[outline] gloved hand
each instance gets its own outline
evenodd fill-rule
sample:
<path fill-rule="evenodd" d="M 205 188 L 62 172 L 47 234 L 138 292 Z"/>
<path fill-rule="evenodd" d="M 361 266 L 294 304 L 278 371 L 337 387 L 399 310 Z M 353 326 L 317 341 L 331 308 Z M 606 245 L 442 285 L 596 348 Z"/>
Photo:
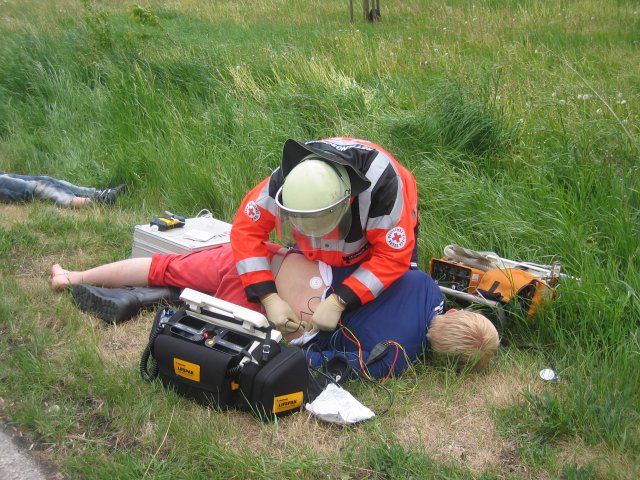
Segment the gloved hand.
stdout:
<path fill-rule="evenodd" d="M 287 302 L 282 299 L 277 293 L 270 293 L 261 298 L 261 302 L 265 309 L 267 318 L 271 323 L 273 323 L 276 329 L 282 332 L 295 332 L 304 328 L 299 319 L 295 314 Z"/>
<path fill-rule="evenodd" d="M 335 329 L 341 317 L 342 312 L 347 308 L 342 304 L 340 302 L 335 294 L 332 294 L 321 302 L 316 309 L 311 319 L 311 323 L 314 330 L 331 331 Z"/>

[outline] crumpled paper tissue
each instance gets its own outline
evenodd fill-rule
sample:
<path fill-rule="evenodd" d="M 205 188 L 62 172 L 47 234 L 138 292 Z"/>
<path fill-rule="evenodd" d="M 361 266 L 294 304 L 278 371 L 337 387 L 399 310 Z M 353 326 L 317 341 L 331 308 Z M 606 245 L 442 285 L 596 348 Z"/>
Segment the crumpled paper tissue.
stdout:
<path fill-rule="evenodd" d="M 289 344 L 297 346 L 303 346 L 305 345 L 313 339 L 319 332 L 319 330 L 311 330 L 313 331 L 306 332 L 301 336 L 297 338 L 293 339 L 289 341 Z"/>
<path fill-rule="evenodd" d="M 332 383 L 330 383 L 313 402 L 306 404 L 305 408 L 314 415 L 327 422 L 338 424 L 352 424 L 369 419 L 375 416 L 374 412 L 362 404 L 348 392 L 342 388 Z"/>

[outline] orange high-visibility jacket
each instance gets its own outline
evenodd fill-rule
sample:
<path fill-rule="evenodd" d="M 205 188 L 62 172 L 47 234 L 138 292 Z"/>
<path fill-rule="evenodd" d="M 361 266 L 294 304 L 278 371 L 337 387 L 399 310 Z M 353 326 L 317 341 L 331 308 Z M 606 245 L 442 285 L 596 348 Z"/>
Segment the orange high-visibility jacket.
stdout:
<path fill-rule="evenodd" d="M 317 250 L 301 244 L 304 240 L 298 239 L 300 250 L 311 260 L 320 260 L 334 267 L 357 265 L 359 267 L 334 290 L 351 308 L 371 301 L 409 269 L 416 240 L 415 235 L 418 220 L 417 207 L 417 186 L 413 175 L 401 165 L 382 147 L 365 140 L 337 137 L 328 139 L 305 142 L 305 146 L 337 156 L 358 171 L 369 187 L 352 198 L 351 205 L 352 224 L 344 240 L 323 240 L 323 250 Z M 231 244 L 237 264 L 237 269 L 249 300 L 256 301 L 263 295 L 276 292 L 275 280 L 271 271 L 265 243 L 276 224 L 275 194 L 285 181 L 281 166 L 248 193 L 236 214 L 231 232 Z"/>

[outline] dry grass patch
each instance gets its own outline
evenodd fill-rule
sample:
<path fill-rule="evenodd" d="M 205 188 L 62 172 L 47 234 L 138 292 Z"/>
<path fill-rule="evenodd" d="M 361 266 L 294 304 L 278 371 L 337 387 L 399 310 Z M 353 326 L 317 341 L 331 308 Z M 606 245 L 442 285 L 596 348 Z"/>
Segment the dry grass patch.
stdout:
<path fill-rule="evenodd" d="M 50 211 L 56 215 L 60 215 L 81 220 L 94 217 L 101 216 L 101 207 L 96 205 L 88 207 L 75 209 L 58 207 L 49 203 L 36 201 L 31 203 L 22 203 L 0 204 L 0 215 L 3 220 L 3 227 L 9 229 L 15 225 L 25 223 L 29 220 L 31 216 L 41 210 Z"/>
<path fill-rule="evenodd" d="M 84 315 L 91 318 L 91 321 L 97 331 L 98 337 L 98 347 L 103 359 L 107 361 L 121 366 L 128 365 L 134 366 L 139 364 L 140 359 L 142 352 L 147 345 L 152 323 L 153 322 L 154 312 L 145 311 L 128 321 L 117 324 L 110 324 L 89 314 Z"/>
<path fill-rule="evenodd" d="M 453 395 L 426 394 L 416 395 L 405 416 L 394 418 L 394 431 L 399 442 L 407 448 L 419 446 L 420 450 L 427 452 L 436 459 L 463 464 L 476 474 L 487 469 L 502 469 L 506 457 L 512 457 L 513 445 L 498 435 L 492 413 L 493 408 L 513 404 L 527 384 L 527 379 L 523 372 L 503 371 L 486 371 L 485 373 L 466 377 Z"/>
<path fill-rule="evenodd" d="M 3 220 L 3 228 L 11 228 L 14 224 L 24 223 L 28 218 L 29 214 L 28 209 L 24 205 L 16 204 L 2 204 L 0 207 L 0 215 Z"/>
<path fill-rule="evenodd" d="M 587 445 L 576 437 L 570 440 L 564 441 L 558 446 L 559 450 L 557 461 L 558 465 L 565 465 L 574 464 L 582 468 L 588 465 L 592 465 L 597 471 L 597 478 L 616 478 L 635 479 L 640 478 L 640 460 L 629 457 L 621 454 L 603 446 L 596 447 Z"/>

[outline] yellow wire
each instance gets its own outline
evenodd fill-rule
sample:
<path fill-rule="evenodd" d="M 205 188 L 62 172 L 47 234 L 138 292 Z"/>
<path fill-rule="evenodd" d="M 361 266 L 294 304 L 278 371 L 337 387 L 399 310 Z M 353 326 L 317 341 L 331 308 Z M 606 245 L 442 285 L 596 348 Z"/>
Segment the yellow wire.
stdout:
<path fill-rule="evenodd" d="M 370 380 L 372 379 L 369 373 L 365 363 L 363 362 L 362 355 L 362 347 L 360 342 L 356 335 L 347 327 L 345 325 L 341 325 L 343 329 L 344 329 L 351 335 L 352 339 L 356 344 L 358 348 L 358 357 L 361 369 L 366 378 Z"/>
<path fill-rule="evenodd" d="M 414 368 L 403 346 L 400 343 L 390 340 L 384 341 L 388 345 L 394 345 L 401 350 L 406 363 L 408 367 L 407 370 L 412 374 L 414 381 L 413 386 L 407 389 L 399 389 L 398 392 L 404 394 L 410 393 L 416 390 L 418 383 L 417 373 Z M 347 327 L 341 324 L 341 327 L 346 330 L 356 344 L 358 351 L 358 356 L 361 369 L 366 378 L 370 380 L 372 379 L 362 358 L 362 347 L 360 342 L 356 335 Z M 387 379 L 383 379 L 381 383 L 385 384 Z"/>
<path fill-rule="evenodd" d="M 414 381 L 413 386 L 407 389 L 398 389 L 398 392 L 404 394 L 411 393 L 417 389 L 418 383 L 417 373 L 409 359 L 405 349 L 400 343 L 390 340 L 385 343 L 389 344 L 394 345 L 401 350 L 408 368 L 406 369 L 412 374 Z"/>

